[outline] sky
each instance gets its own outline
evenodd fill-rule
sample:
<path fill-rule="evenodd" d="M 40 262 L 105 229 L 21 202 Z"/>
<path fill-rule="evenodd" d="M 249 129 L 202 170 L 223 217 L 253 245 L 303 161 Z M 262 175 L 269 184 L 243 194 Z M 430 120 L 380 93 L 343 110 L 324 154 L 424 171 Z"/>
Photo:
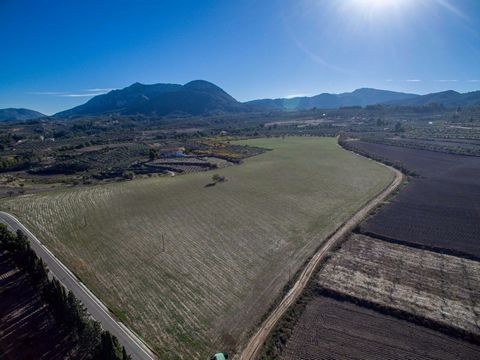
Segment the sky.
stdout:
<path fill-rule="evenodd" d="M 93 96 L 134 83 L 184 83 L 196 79 L 208 80 L 218 85 L 240 101 L 262 98 L 288 97 L 326 92 L 339 93 L 363 87 L 370 87 L 423 94 L 450 89 L 466 92 L 480 89 L 480 0 L 196 0 L 104 0 L 100 1 L 82 0 L 0 0 L 0 107 L 24 107 L 50 114 L 84 103 Z"/>

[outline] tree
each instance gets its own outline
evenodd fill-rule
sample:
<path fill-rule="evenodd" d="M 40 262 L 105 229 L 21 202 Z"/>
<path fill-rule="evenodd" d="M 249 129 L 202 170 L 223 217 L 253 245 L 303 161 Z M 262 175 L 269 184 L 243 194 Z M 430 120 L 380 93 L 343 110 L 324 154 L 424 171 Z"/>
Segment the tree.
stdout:
<path fill-rule="evenodd" d="M 399 122 L 398 121 L 395 125 L 395 132 L 404 132 L 404 129 L 401 123 Z"/>
<path fill-rule="evenodd" d="M 150 161 L 151 161 L 155 160 L 158 156 L 158 154 L 157 150 L 153 149 L 150 149 L 149 152 L 149 157 Z"/>
<path fill-rule="evenodd" d="M 225 181 L 225 177 L 218 174 L 214 174 L 212 177 L 212 181 L 216 183 L 217 182 L 221 182 Z"/>
<path fill-rule="evenodd" d="M 122 177 L 125 179 L 129 180 L 133 180 L 135 175 L 134 174 L 132 171 L 125 171 L 124 173 L 123 171 Z"/>
<path fill-rule="evenodd" d="M 99 347 L 97 354 L 96 359 L 107 360 L 119 360 L 120 358 L 118 354 L 119 350 L 118 340 L 107 331 L 104 331 L 101 335 L 101 339 Z"/>
<path fill-rule="evenodd" d="M 125 347 L 122 347 L 122 360 L 131 360 L 131 356 L 127 354 Z"/>

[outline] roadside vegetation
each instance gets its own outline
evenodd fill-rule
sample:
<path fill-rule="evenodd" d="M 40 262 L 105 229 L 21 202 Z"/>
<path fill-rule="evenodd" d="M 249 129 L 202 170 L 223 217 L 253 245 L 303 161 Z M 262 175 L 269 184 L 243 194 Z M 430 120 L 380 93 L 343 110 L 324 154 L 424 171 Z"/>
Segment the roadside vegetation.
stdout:
<path fill-rule="evenodd" d="M 28 239 L 20 230 L 15 234 L 8 231 L 5 225 L 0 224 L 0 251 L 22 271 L 26 273 L 39 297 L 47 305 L 55 320 L 64 333 L 68 333 L 69 353 L 64 355 L 69 359 L 116 360 L 132 360 L 124 348 L 120 347 L 118 340 L 107 331 L 103 331 L 99 323 L 91 319 L 83 305 L 76 299 L 72 292 L 66 290 L 57 279 L 49 277 L 47 268 L 43 262 L 30 247 Z M 19 338 L 12 341 L 21 341 Z"/>

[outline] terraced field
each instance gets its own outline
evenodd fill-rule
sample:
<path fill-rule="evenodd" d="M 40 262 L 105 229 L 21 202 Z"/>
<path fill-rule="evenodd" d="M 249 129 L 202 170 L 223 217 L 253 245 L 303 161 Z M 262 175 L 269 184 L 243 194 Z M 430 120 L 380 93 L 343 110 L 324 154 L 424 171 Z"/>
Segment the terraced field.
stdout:
<path fill-rule="evenodd" d="M 162 359 L 179 358 L 202 359 L 217 350 L 236 351 L 285 284 L 290 272 L 297 270 L 327 236 L 366 202 L 388 185 L 393 178 L 393 173 L 385 167 L 342 150 L 333 138 L 248 139 L 247 144 L 274 149 L 247 160 L 241 165 L 215 170 L 228 181 L 209 187 L 204 186 L 211 182 L 211 172 L 196 173 L 170 178 L 154 178 L 15 198 L 1 203 L 0 207 L 15 214 L 123 320 L 149 343 Z"/>
<path fill-rule="evenodd" d="M 431 319 L 437 323 L 456 328 L 478 337 L 480 330 L 480 267 L 480 262 L 390 243 L 360 235 L 353 235 L 319 273 L 319 286 L 357 298 L 410 313 L 416 316 Z"/>

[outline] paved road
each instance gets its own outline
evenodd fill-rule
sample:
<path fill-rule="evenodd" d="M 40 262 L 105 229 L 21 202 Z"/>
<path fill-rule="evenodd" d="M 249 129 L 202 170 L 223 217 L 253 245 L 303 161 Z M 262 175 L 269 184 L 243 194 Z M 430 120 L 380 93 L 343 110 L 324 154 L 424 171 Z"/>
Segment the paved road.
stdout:
<path fill-rule="evenodd" d="M 53 275 L 84 304 L 93 318 L 100 322 L 103 328 L 116 336 L 134 360 L 149 360 L 156 359 L 156 357 L 141 340 L 124 325 L 114 319 L 107 308 L 90 292 L 86 286 L 79 281 L 71 271 L 64 265 L 24 226 L 13 216 L 4 212 L 0 212 L 0 223 L 6 224 L 11 231 L 21 230 L 28 236 L 32 248 L 36 253 L 46 264 Z"/>
<path fill-rule="evenodd" d="M 344 236 L 345 236 L 359 223 L 366 217 L 369 212 L 381 202 L 402 183 L 403 176 L 401 172 L 393 168 L 388 167 L 395 172 L 395 177 L 391 184 L 373 199 L 370 201 L 349 220 L 340 227 L 334 234 L 330 236 L 315 254 L 300 274 L 299 278 L 279 304 L 269 315 L 257 331 L 251 338 L 239 357 L 240 360 L 253 360 L 257 358 L 268 336 L 273 329 L 275 325 L 288 309 L 296 300 L 303 290 L 314 272 L 317 266 L 328 253 L 331 248 Z"/>

